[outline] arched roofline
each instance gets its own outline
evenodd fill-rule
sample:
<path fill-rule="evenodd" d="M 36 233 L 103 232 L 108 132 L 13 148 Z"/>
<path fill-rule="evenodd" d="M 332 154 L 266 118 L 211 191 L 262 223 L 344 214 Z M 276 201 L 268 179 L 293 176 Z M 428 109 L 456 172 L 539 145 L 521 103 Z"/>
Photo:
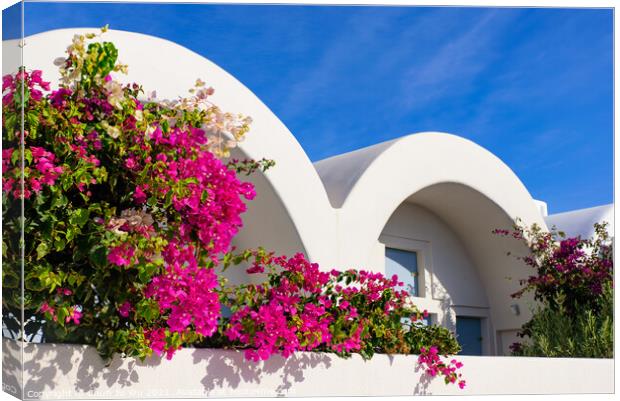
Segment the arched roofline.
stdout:
<path fill-rule="evenodd" d="M 489 151 L 469 140 L 452 134 L 436 132 L 424 132 L 406 136 L 317 162 L 315 166 L 325 186 L 333 206 L 340 208 L 346 213 L 363 210 L 368 204 L 382 216 L 375 224 L 382 227 L 395 209 L 403 202 L 424 188 L 443 183 L 457 183 L 471 188 L 484 195 L 513 219 L 518 217 L 526 223 L 536 223 L 546 227 L 539 209 L 527 189 L 513 171 L 502 161 Z"/>

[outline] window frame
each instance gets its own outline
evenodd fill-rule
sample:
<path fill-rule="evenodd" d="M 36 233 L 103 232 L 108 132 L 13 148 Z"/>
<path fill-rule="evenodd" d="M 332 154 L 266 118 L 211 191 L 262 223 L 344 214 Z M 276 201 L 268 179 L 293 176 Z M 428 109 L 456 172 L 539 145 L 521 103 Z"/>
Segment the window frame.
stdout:
<path fill-rule="evenodd" d="M 387 261 L 388 259 L 395 263 L 401 267 L 407 270 L 413 278 L 414 286 L 413 290 L 415 295 L 409 293 L 413 297 L 419 297 L 421 285 L 420 284 L 419 252 L 410 250 L 406 250 L 385 245 L 384 250 L 385 248 L 385 273 L 386 277 L 391 278 L 392 274 L 387 272 L 388 265 Z M 394 251 L 411 256 L 411 260 L 415 259 L 415 271 L 412 271 L 409 266 L 406 266 L 393 258 L 388 256 L 389 251 Z M 400 281 L 405 281 L 405 277 L 399 277 Z M 408 290 L 409 285 L 405 285 L 406 289 Z"/>
<path fill-rule="evenodd" d="M 410 252 L 415 252 L 417 257 L 417 280 L 418 294 L 410 297 L 414 298 L 427 298 L 433 295 L 432 287 L 432 271 L 431 248 L 430 242 L 386 234 L 382 234 L 379 238 L 379 242 L 383 245 L 383 272 L 385 273 L 386 248 L 390 248 Z"/>

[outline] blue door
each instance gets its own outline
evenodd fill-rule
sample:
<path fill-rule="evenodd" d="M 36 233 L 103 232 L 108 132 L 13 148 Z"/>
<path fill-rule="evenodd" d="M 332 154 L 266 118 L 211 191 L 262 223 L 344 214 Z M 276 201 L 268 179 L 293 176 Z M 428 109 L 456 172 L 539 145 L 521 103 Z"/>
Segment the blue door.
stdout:
<path fill-rule="evenodd" d="M 456 316 L 456 327 L 457 339 L 462 348 L 461 355 L 482 355 L 482 341 L 481 318 L 470 317 Z"/>
<path fill-rule="evenodd" d="M 386 277 L 391 278 L 392 275 L 396 274 L 401 282 L 403 282 L 406 290 L 413 296 L 419 296 L 418 281 L 418 272 L 417 253 L 413 251 L 408 251 L 386 247 L 385 252 L 385 265 Z"/>

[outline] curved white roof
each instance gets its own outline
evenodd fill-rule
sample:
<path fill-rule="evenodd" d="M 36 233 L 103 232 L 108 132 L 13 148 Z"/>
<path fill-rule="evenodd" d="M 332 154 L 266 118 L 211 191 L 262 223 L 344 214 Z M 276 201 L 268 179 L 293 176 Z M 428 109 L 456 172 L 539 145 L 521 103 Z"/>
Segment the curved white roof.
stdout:
<path fill-rule="evenodd" d="M 460 183 L 480 191 L 485 194 L 512 217 L 519 217 L 527 221 L 532 219 L 540 221 L 540 209 L 520 180 L 509 167 L 489 151 L 469 140 L 452 134 L 437 132 L 425 132 L 405 136 L 358 150 L 319 161 L 315 165 L 334 207 L 345 208 L 356 202 L 365 202 L 368 197 L 381 192 L 382 199 L 393 195 L 398 204 L 408 196 L 430 185 L 446 182 Z M 401 192 L 407 196 L 391 194 Z"/>
<path fill-rule="evenodd" d="M 598 223 L 607 222 L 609 235 L 614 236 L 614 204 L 609 204 L 600 206 L 554 214 L 544 217 L 548 227 L 555 226 L 557 230 L 562 231 L 569 237 L 581 236 L 583 238 L 591 237 L 595 234 L 594 223 Z"/>

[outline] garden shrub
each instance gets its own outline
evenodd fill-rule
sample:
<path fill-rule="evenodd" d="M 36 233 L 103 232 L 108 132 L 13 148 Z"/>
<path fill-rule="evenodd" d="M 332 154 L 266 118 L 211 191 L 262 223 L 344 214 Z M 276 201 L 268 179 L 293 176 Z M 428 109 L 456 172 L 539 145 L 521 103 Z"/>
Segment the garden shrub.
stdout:
<path fill-rule="evenodd" d="M 494 230 L 497 234 L 514 238 L 527 244 L 531 254 L 517 257 L 536 272 L 520 282 L 524 287 L 511 296 L 518 298 L 531 291 L 538 304 L 535 308 L 531 320 L 524 324 L 517 335 L 526 341 L 511 344 L 512 355 L 531 356 L 613 358 L 613 249 L 605 224 L 595 223 L 595 236 L 585 239 L 578 237 L 567 238 L 565 234 L 554 229 L 546 232 L 536 225 L 526 228 L 517 223 L 512 230 Z"/>
<path fill-rule="evenodd" d="M 76 35 L 67 50 L 68 56 L 57 60 L 62 76 L 61 87 L 48 93 L 49 83 L 43 81 L 41 72 L 20 70 L 15 77 L 7 76 L 3 79 L 4 144 L 3 157 L 3 219 L 12 227 L 18 227 L 20 201 L 24 201 L 24 284 L 27 291 L 23 306 L 26 316 L 35 318 L 26 327 L 26 335 L 33 335 L 41 326 L 48 340 L 94 344 L 102 355 L 108 357 L 114 352 L 144 357 L 149 354 L 163 322 L 167 322 L 166 341 L 178 346 L 215 331 L 220 311 L 216 293 L 217 278 L 211 267 L 227 249 L 242 223 L 240 216 L 247 208 L 243 200 L 255 197 L 253 185 L 241 181 L 233 169 L 220 159 L 249 129 L 250 119 L 223 112 L 208 100 L 213 91 L 198 80 L 190 97 L 170 102 L 139 99 L 142 91 L 137 84 L 122 86 L 110 74 L 127 68 L 116 62 L 117 50 L 111 42 L 86 42 L 96 35 Z M 5 272 L 17 275 L 20 262 L 19 241 L 4 244 Z M 24 107 L 23 184 L 21 176 L 18 115 Z M 8 309 L 19 309 L 19 287 L 5 288 Z M 170 285 L 165 290 L 176 299 L 167 303 L 156 287 L 162 284 Z"/>
<path fill-rule="evenodd" d="M 544 307 L 537 310 L 530 321 L 523 328 L 523 335 L 528 337 L 526 342 L 513 345 L 512 349 L 514 355 L 525 356 L 601 358 L 613 358 L 613 290 L 610 284 L 606 284 L 596 311 L 589 307 L 578 306 L 574 314 L 569 315 L 563 305 L 564 301 L 560 299 L 556 300 L 557 308 Z"/>
<path fill-rule="evenodd" d="M 115 354 L 145 358 L 155 353 L 171 358 L 181 347 L 222 347 L 243 349 L 248 360 L 265 360 L 275 353 L 286 357 L 297 351 L 333 352 L 344 357 L 356 352 L 368 359 L 378 352 L 420 354 L 419 361 L 430 375 L 443 375 L 446 382 L 466 385 L 457 372 L 462 365 L 455 361 L 444 363 L 438 355 L 456 354 L 460 349 L 451 333 L 440 327 L 421 328 L 414 322 L 424 314 L 411 304 L 406 292 L 397 290 L 398 278 L 357 270 L 324 272 L 300 254 L 287 258 L 259 249 L 238 251 L 231 249 L 231 242 L 240 229 L 247 202 L 256 196 L 253 185 L 241 177 L 274 167 L 273 160 L 230 160 L 229 152 L 249 131 L 251 118 L 222 111 L 209 100 L 214 91 L 199 79 L 186 97 L 171 101 L 147 95 L 138 84 L 121 85 L 113 76 L 128 69 L 117 61 L 117 50 L 113 43 L 100 40 L 101 34 L 75 35 L 66 55 L 54 61 L 60 67 L 61 85 L 53 90 L 38 71 L 19 70 L 18 74 L 3 77 L 3 290 L 3 322 L 12 333 L 20 333 L 20 307 L 24 312 L 24 338 L 31 340 L 42 332 L 44 341 L 92 344 L 107 361 Z M 229 285 L 216 269 L 240 268 L 249 263 L 248 274 L 267 274 L 263 284 Z M 20 283 L 23 254 L 25 296 L 22 301 Z M 19 238 L 22 206 L 24 211 L 23 242 Z M 22 110 L 24 114 L 23 143 L 20 136 Z M 402 323 L 404 318 L 414 320 L 409 326 Z"/>

